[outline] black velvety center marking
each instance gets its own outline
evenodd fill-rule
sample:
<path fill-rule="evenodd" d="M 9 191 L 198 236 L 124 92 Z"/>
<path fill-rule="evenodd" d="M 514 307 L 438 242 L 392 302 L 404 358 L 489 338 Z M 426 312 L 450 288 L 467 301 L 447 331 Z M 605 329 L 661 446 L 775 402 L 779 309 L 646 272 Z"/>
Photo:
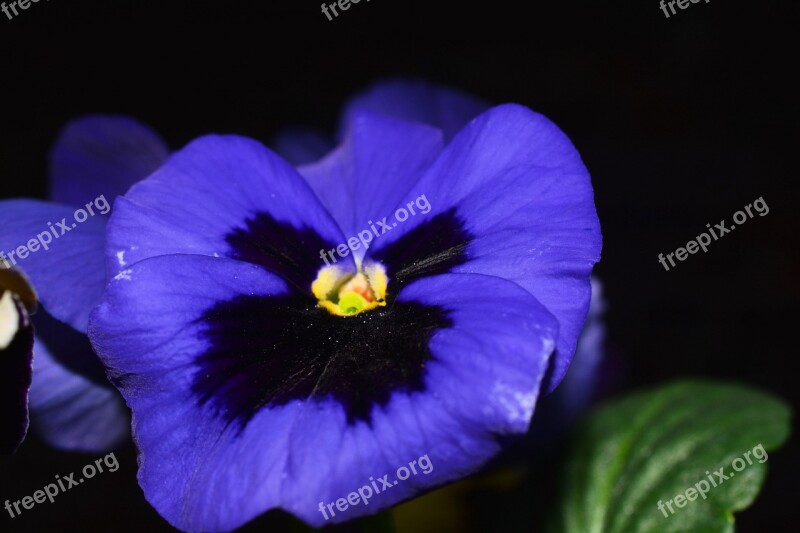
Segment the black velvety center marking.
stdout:
<path fill-rule="evenodd" d="M 226 240 L 231 247 L 233 258 L 259 265 L 280 276 L 300 291 L 308 292 L 311 284 L 315 278 L 320 267 L 319 252 L 323 249 L 327 250 L 334 247 L 310 228 L 297 229 L 290 224 L 278 221 L 266 213 L 259 213 L 246 221 L 246 227 L 237 229 L 227 236 Z"/>
<path fill-rule="evenodd" d="M 454 208 L 429 219 L 417 226 L 399 239 L 371 255 L 372 258 L 385 264 L 390 280 L 390 286 L 395 294 L 403 286 L 419 278 L 448 272 L 453 268 L 465 263 L 468 259 L 466 250 L 473 237 L 464 227 L 464 223 L 457 215 Z"/>
<path fill-rule="evenodd" d="M 17 333 L 9 345 L 4 350 L 0 350 L 0 428 L 0 454 L 10 454 L 16 449 L 23 439 L 27 431 L 28 423 L 28 390 L 31 384 L 33 339 L 33 329 L 29 321 L 25 324 L 25 312 L 22 305 L 18 304 L 17 309 L 20 314 Z M 4 292 L 0 290 L 0 298 Z"/>
<path fill-rule="evenodd" d="M 369 421 L 373 405 L 385 405 L 394 391 L 420 391 L 424 389 L 424 367 L 432 356 L 427 344 L 435 331 L 453 325 L 444 309 L 412 302 L 400 303 L 347 318 L 335 316 L 316 306 L 316 299 L 294 294 L 280 297 L 241 297 L 229 302 L 223 302 L 207 312 L 203 318 L 210 326 L 206 334 L 214 347 L 200 358 L 193 389 L 202 403 L 210 402 L 221 416 L 243 426 L 262 408 L 269 405 L 282 405 L 294 399 L 331 397 L 343 404 L 350 424 L 359 419 Z"/>
<path fill-rule="evenodd" d="M 247 222 L 245 229 L 236 229 L 227 239 L 235 258 L 261 265 L 290 282 L 289 294 L 274 297 L 244 296 L 216 304 L 200 317 L 210 348 L 198 358 L 192 388 L 200 404 L 209 405 L 226 421 L 242 429 L 264 407 L 284 405 L 295 399 L 334 399 L 344 407 L 349 424 L 359 420 L 370 422 L 373 407 L 386 405 L 394 392 L 422 392 L 425 387 L 425 366 L 433 357 L 428 344 L 436 331 L 453 325 L 447 309 L 417 302 L 397 302 L 396 296 L 402 286 L 421 277 L 444 273 L 466 261 L 466 248 L 472 238 L 464 229 L 463 223 L 453 210 L 434 217 L 376 253 L 373 259 L 383 262 L 389 277 L 388 305 L 350 317 L 335 316 L 318 306 L 309 288 L 322 266 L 318 250 L 334 248 L 312 230 L 276 221 L 268 214 L 261 213 Z"/>

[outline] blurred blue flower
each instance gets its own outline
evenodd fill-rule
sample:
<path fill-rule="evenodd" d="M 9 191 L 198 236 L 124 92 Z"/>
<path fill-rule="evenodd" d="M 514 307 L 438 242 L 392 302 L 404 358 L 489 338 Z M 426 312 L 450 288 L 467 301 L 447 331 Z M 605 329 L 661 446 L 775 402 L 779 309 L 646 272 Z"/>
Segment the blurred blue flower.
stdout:
<path fill-rule="evenodd" d="M 106 281 L 103 249 L 107 216 L 102 213 L 115 196 L 123 193 L 134 183 L 154 170 L 166 159 L 168 152 L 162 141 L 147 127 L 129 118 L 113 116 L 89 116 L 70 123 L 61 133 L 51 152 L 50 171 L 50 202 L 35 200 L 10 200 L 0 202 L 0 250 L 13 265 L 23 268 L 38 292 L 43 306 L 33 320 L 36 331 L 32 386 L 30 392 L 31 426 L 38 435 L 51 445 L 68 450 L 105 451 L 121 443 L 130 433 L 127 409 L 118 393 L 107 381 L 103 367 L 91 348 L 86 333 L 89 311 L 98 304 Z M 88 218 L 72 226 L 77 209 L 83 209 Z M 94 216 L 88 216 L 87 204 L 92 204 Z"/>

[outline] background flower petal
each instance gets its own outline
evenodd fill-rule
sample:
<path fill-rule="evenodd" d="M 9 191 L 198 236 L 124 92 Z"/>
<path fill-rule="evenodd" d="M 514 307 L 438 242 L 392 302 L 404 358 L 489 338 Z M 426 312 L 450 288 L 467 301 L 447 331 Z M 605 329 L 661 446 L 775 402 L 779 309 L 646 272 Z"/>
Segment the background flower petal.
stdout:
<path fill-rule="evenodd" d="M 319 130 L 308 127 L 292 127 L 279 132 L 269 144 L 274 151 L 294 166 L 309 164 L 318 160 L 335 148 L 333 137 Z"/>
<path fill-rule="evenodd" d="M 402 79 L 390 79 L 376 83 L 354 97 L 346 104 L 341 121 L 343 131 L 347 131 L 351 124 L 361 112 L 365 111 L 407 121 L 430 125 L 442 130 L 445 142 L 449 142 L 467 123 L 490 107 L 489 103 L 456 89 L 422 80 Z"/>
<path fill-rule="evenodd" d="M 105 221 L 99 216 L 90 217 L 80 224 L 75 222 L 74 209 L 68 206 L 35 200 L 11 200 L 0 202 L 0 252 L 4 253 L 11 263 L 23 269 L 38 293 L 41 302 L 50 314 L 80 331 L 85 331 L 91 308 L 99 302 L 105 285 L 105 273 L 103 265 L 105 230 Z M 34 243 L 37 251 L 31 252 L 22 260 L 16 251 L 21 247 L 29 247 Z M 57 227 L 63 219 L 66 229 Z M 15 254 L 13 261 L 9 259 L 12 250 Z M 48 240 L 47 249 L 41 244 Z"/>
<path fill-rule="evenodd" d="M 605 341 L 606 333 L 605 316 L 606 302 L 603 296 L 603 287 L 600 280 L 594 277 L 591 280 L 592 294 L 590 308 L 585 325 L 578 340 L 576 351 L 565 377 L 555 391 L 543 399 L 537 410 L 532 423 L 532 428 L 526 437 L 526 445 L 523 449 L 525 454 L 536 446 L 549 445 L 562 439 L 571 427 L 576 417 L 588 408 L 607 379 L 607 372 L 603 372 L 603 365 L 606 359 L 606 350 Z M 525 460 L 531 459 L 526 456 Z"/>
<path fill-rule="evenodd" d="M 110 202 L 117 196 L 125 193 L 129 187 L 154 171 L 166 160 L 169 150 L 159 136 L 147 126 L 129 117 L 108 115 L 90 115 L 71 121 L 61 132 L 50 153 L 50 197 L 54 201 L 80 207 L 104 194 Z"/>
<path fill-rule="evenodd" d="M 65 361 L 70 360 L 72 364 L 89 364 L 91 360 L 103 370 L 85 336 L 77 332 L 73 334 L 83 337 L 82 341 L 67 343 L 65 338 L 57 337 L 50 340 L 47 332 L 43 331 L 41 335 L 37 333 L 34 366 L 34 377 L 30 393 L 30 404 L 32 428 L 39 437 L 52 446 L 66 450 L 88 452 L 106 452 L 123 443 L 130 434 L 130 418 L 121 396 L 110 384 L 88 377 L 65 365 Z M 37 315 L 37 330 L 48 328 L 38 325 L 49 319 Z M 82 350 L 80 357 L 76 357 L 75 350 Z M 53 355 L 59 351 L 67 352 L 59 356 Z"/>

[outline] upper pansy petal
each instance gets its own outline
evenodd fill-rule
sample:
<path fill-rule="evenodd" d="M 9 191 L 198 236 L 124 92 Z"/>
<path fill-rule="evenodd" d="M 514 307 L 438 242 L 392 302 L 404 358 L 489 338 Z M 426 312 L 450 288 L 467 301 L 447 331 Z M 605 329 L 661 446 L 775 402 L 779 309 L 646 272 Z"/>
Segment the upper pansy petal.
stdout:
<path fill-rule="evenodd" d="M 41 302 L 53 316 L 80 331 L 85 331 L 89 313 L 100 299 L 105 285 L 105 273 L 103 262 L 105 231 L 105 222 L 100 216 L 92 216 L 79 223 L 72 207 L 35 200 L 10 200 L 0 202 L 0 251 L 6 258 L 8 263 L 22 268 L 39 294 Z"/>
<path fill-rule="evenodd" d="M 51 200 L 79 207 L 102 195 L 110 199 L 125 193 L 128 188 L 154 171 L 166 160 L 169 151 L 159 136 L 147 126 L 129 117 L 108 115 L 90 115 L 71 121 L 61 132 L 50 153 L 50 184 Z"/>
<path fill-rule="evenodd" d="M 112 275 L 125 270 L 127 266 L 150 257 L 172 254 L 192 254 L 240 259 L 259 264 L 288 278 L 298 277 L 312 281 L 322 260 L 319 253 L 342 242 L 343 238 L 335 222 L 319 202 L 303 178 L 286 162 L 256 141 L 239 136 L 206 136 L 194 141 L 171 156 L 161 168 L 117 200 L 107 235 L 107 262 Z"/>
<path fill-rule="evenodd" d="M 487 102 L 456 89 L 420 80 L 392 79 L 375 84 L 354 97 L 345 107 L 342 119 L 343 131 L 346 131 L 350 124 L 360 112 L 367 111 L 402 120 L 431 125 L 442 131 L 446 142 L 450 141 L 467 123 L 491 106 Z"/>
<path fill-rule="evenodd" d="M 24 439 L 27 432 L 29 420 L 28 413 L 28 393 L 31 381 L 33 350 L 33 329 L 25 307 L 16 295 L 0 286 L 0 426 L 2 430 L 0 438 L 0 454 L 12 454 Z"/>
<path fill-rule="evenodd" d="M 357 232 L 364 229 L 368 221 L 378 221 L 389 214 L 440 153 L 442 148 L 442 139 L 440 131 L 425 125 L 409 123 L 367 112 L 354 113 L 345 137 L 341 145 L 323 159 L 313 164 L 304 166 L 299 169 L 328 210 L 348 237 L 355 237 Z"/>
<path fill-rule="evenodd" d="M 335 145 L 331 137 L 316 129 L 305 127 L 292 127 L 281 131 L 269 144 L 276 153 L 295 166 L 309 164 L 320 159 L 333 149 Z"/>
<path fill-rule="evenodd" d="M 470 123 L 446 148 L 442 155 L 399 205 L 424 195 L 431 207 L 427 214 L 414 216 L 374 241 L 369 255 L 379 260 L 400 256 L 435 272 L 437 262 L 450 261 L 444 271 L 488 274 L 514 281 L 535 296 L 559 320 L 559 336 L 551 373 L 546 380 L 545 389 L 549 392 L 559 383 L 569 365 L 589 307 L 591 270 L 600 255 L 601 237 L 589 175 L 572 143 L 554 124 L 544 117 L 518 105 L 508 104 L 491 109 Z M 439 240 L 446 249 L 426 251 L 432 256 L 414 258 L 398 251 L 430 246 Z M 443 216 L 458 223 L 446 223 L 448 235 L 439 235 Z M 401 267 L 408 269 L 410 265 L 393 265 L 386 260 L 387 273 Z M 453 262 L 453 249 L 461 259 Z"/>
<path fill-rule="evenodd" d="M 173 255 L 141 261 L 111 282 L 104 300 L 91 317 L 90 335 L 110 374 L 133 410 L 135 436 L 140 448 L 140 482 L 149 501 L 175 526 L 187 531 L 221 531 L 235 528 L 272 507 L 285 508 L 312 524 L 326 523 L 318 504 L 333 502 L 408 463 L 427 454 L 434 470 L 399 483 L 385 494 L 377 494 L 369 504 L 332 518 L 337 521 L 369 513 L 411 497 L 418 491 L 467 474 L 499 450 L 498 434 L 525 432 L 556 336 L 557 322 L 530 294 L 511 282 L 492 277 L 462 274 L 427 278 L 407 286 L 392 306 L 371 313 L 395 313 L 403 306 L 415 306 L 415 319 L 425 321 L 423 314 L 443 312 L 447 323 L 432 328 L 426 341 L 432 353 L 422 358 L 421 389 L 398 387 L 384 402 L 373 405 L 367 420 L 350 418 L 335 383 L 326 383 L 326 374 L 339 372 L 335 367 L 351 368 L 352 346 L 336 346 L 339 338 L 317 346 L 319 353 L 335 354 L 327 363 L 296 370 L 281 385 L 279 397 L 268 386 L 249 408 L 253 412 L 241 423 L 242 395 L 261 379 L 260 364 L 266 372 L 276 365 L 267 357 L 277 342 L 260 343 L 259 331 L 246 325 L 253 321 L 269 328 L 271 321 L 244 313 L 246 306 L 226 315 L 247 327 L 228 333 L 239 338 L 236 351 L 226 354 L 233 363 L 222 376 L 208 371 L 207 355 L 220 338 L 213 324 L 230 304 L 256 298 L 262 305 L 291 294 L 286 282 L 256 266 L 222 258 Z M 296 327 L 292 333 L 298 358 L 312 331 Z M 284 394 L 297 386 L 304 390 L 307 372 L 316 375 L 311 394 L 294 397 Z M 377 330 L 376 335 L 402 340 L 407 331 Z M 350 320 L 380 320 L 368 313 L 350 318 L 331 317 L 344 325 Z M 348 386 L 356 385 L 368 377 L 355 369 Z M 416 354 L 399 345 L 403 358 L 415 360 Z M 249 359 L 248 351 L 262 353 L 261 359 Z M 322 449 L 330 460 L 318 461 Z M 487 313 L 487 297 L 493 304 Z"/>

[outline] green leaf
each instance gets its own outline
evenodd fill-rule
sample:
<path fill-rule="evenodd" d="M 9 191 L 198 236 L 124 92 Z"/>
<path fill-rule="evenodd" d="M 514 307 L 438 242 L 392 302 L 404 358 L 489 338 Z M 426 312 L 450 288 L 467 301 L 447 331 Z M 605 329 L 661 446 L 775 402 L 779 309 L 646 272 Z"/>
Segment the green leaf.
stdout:
<path fill-rule="evenodd" d="M 556 514 L 555 531 L 575 533 L 688 532 L 733 532 L 733 513 L 749 506 L 758 494 L 765 478 L 769 452 L 781 446 L 788 437 L 791 413 L 786 404 L 769 394 L 735 384 L 699 381 L 683 381 L 632 394 L 602 406 L 580 424 L 568 457 L 560 510 Z M 684 505 L 678 508 L 675 499 L 680 493 L 685 499 L 689 488 L 693 501 L 678 499 Z M 725 476 L 733 475 L 726 481 L 715 474 L 721 467 Z M 674 514 L 665 503 L 670 500 Z M 664 505 L 664 511 L 659 510 L 658 501 Z M 705 493 L 705 499 L 698 494 L 700 489 Z"/>

